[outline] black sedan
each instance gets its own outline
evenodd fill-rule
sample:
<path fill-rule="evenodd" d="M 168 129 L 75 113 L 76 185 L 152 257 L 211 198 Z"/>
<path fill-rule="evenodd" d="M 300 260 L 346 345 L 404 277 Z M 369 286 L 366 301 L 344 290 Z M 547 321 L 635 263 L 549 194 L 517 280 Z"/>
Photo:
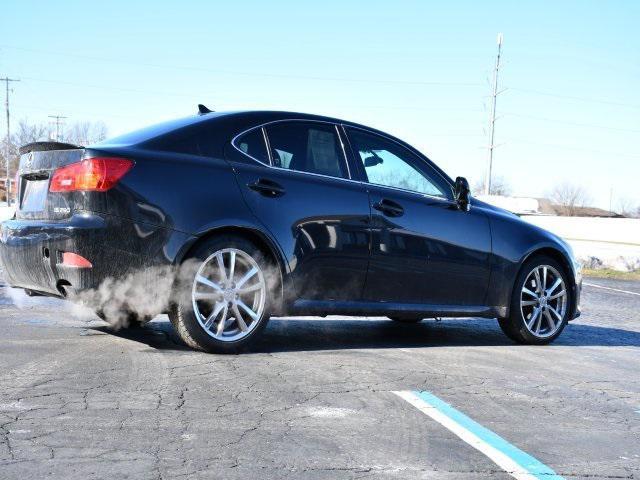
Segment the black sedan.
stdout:
<path fill-rule="evenodd" d="M 280 112 L 212 112 L 202 106 L 198 115 L 158 125 L 87 147 L 55 143 L 35 143 L 20 149 L 18 207 L 14 218 L 1 224 L 0 257 L 8 285 L 25 289 L 28 294 L 58 296 L 85 303 L 107 318 L 116 315 L 130 322 L 141 321 L 166 311 L 182 339 L 192 347 L 213 352 L 238 352 L 257 338 L 271 316 L 302 315 L 382 315 L 399 322 L 416 322 L 427 317 L 496 317 L 505 334 L 519 343 L 546 344 L 558 337 L 567 323 L 578 316 L 582 274 L 569 246 L 553 234 L 526 223 L 514 215 L 471 198 L 467 181 L 460 176 L 454 181 L 431 161 L 407 143 L 382 132 L 351 122 L 307 114 Z"/>

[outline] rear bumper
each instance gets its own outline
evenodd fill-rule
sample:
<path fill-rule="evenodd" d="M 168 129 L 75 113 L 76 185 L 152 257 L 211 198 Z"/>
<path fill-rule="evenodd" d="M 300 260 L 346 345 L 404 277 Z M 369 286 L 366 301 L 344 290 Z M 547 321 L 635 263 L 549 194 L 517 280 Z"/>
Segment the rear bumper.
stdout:
<path fill-rule="evenodd" d="M 109 227 L 107 220 L 99 215 L 85 213 L 75 215 L 63 222 L 54 222 L 15 220 L 10 220 L 0 224 L 0 263 L 4 271 L 5 280 L 10 286 L 22 288 L 53 296 L 65 296 L 69 293 L 95 288 L 106 278 L 121 270 L 121 266 L 130 266 L 139 263 L 139 258 L 121 250 L 110 247 L 110 239 L 107 234 Z M 62 252 L 72 252 L 82 256 L 92 263 L 92 268 L 71 267 L 62 264 Z"/>

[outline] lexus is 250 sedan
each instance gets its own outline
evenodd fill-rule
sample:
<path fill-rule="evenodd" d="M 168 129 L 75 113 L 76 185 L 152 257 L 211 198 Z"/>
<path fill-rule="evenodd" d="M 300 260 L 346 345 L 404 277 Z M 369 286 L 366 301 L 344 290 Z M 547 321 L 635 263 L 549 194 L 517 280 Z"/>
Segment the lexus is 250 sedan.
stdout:
<path fill-rule="evenodd" d="M 555 235 L 520 220 L 517 216 L 471 198 L 467 181 L 459 176 L 455 181 L 414 147 L 381 131 L 347 121 L 307 114 L 267 111 L 215 113 L 200 105 L 198 115 L 154 126 L 86 147 L 51 142 L 30 144 L 21 149 L 17 211 L 14 218 L 1 224 L 0 252 L 6 283 L 32 294 L 81 299 L 83 292 L 117 288 L 119 279 L 137 279 L 121 308 L 127 308 L 165 288 L 155 273 L 161 267 L 175 270 L 165 299 L 145 308 L 144 317 L 166 312 L 186 345 L 211 352 L 237 352 L 259 337 L 271 316 L 312 315 L 387 316 L 393 321 L 411 323 L 429 317 L 484 317 L 497 319 L 505 334 L 518 343 L 547 344 L 559 336 L 567 323 L 578 316 L 582 274 L 569 246 Z M 143 317 L 133 306 L 130 314 L 139 320 Z"/>

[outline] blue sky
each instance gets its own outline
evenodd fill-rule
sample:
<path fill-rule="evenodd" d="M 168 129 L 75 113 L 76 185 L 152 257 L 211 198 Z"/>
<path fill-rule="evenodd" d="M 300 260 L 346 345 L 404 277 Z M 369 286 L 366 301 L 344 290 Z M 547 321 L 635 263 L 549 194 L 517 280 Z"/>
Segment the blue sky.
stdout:
<path fill-rule="evenodd" d="M 614 208 L 622 196 L 640 203 L 640 1 L 486 2 L 370 1 L 336 2 L 193 2 L 91 2 L 6 0 L 0 20 L 0 74 L 22 79 L 12 94 L 13 118 L 46 121 L 49 114 L 66 115 L 69 121 L 104 120 L 113 136 L 161 120 L 192 114 L 199 102 L 216 109 L 280 109 L 326 114 L 361 122 L 397 135 L 426 153 L 452 176 L 466 175 L 472 184 L 482 179 L 485 170 L 490 84 L 498 31 L 505 35 L 500 86 L 506 90 L 499 97 L 494 172 L 509 181 L 515 194 L 541 196 L 564 179 L 582 184 L 590 192 L 594 204 L 607 208 L 612 187 Z"/>

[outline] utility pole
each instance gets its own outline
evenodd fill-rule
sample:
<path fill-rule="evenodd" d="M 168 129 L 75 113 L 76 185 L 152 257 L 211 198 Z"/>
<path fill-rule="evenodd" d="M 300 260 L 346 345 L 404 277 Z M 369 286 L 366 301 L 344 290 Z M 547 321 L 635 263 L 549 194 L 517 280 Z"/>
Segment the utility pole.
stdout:
<path fill-rule="evenodd" d="M 614 211 L 612 209 L 613 189 L 613 186 L 610 187 L 609 204 L 609 212 L 610 212 Z"/>
<path fill-rule="evenodd" d="M 60 140 L 61 142 L 60 129 L 63 123 L 63 120 L 67 118 L 68 117 L 57 115 L 50 115 L 47 117 L 55 119 L 56 132 L 55 141 L 59 142 Z"/>
<path fill-rule="evenodd" d="M 493 78 L 493 83 L 491 108 L 490 123 L 489 121 L 490 130 L 490 134 L 488 150 L 488 156 L 486 176 L 484 186 L 484 194 L 489 195 L 491 190 L 492 168 L 494 144 L 495 123 L 496 117 L 496 100 L 499 93 L 498 90 L 498 77 L 500 65 L 501 49 L 503 41 L 503 37 L 502 33 L 499 33 L 497 39 L 498 48 Z"/>
<path fill-rule="evenodd" d="M 16 79 L 12 79 L 8 77 L 3 77 L 5 78 L 0 78 L 0 81 L 5 81 L 6 93 L 5 103 L 6 111 L 6 120 L 7 128 L 5 160 L 6 166 L 6 173 L 5 184 L 6 192 L 7 206 L 10 206 L 11 199 L 10 198 L 10 171 L 9 173 L 10 165 L 10 117 L 9 102 L 10 82 L 17 82 L 21 80 Z"/>

